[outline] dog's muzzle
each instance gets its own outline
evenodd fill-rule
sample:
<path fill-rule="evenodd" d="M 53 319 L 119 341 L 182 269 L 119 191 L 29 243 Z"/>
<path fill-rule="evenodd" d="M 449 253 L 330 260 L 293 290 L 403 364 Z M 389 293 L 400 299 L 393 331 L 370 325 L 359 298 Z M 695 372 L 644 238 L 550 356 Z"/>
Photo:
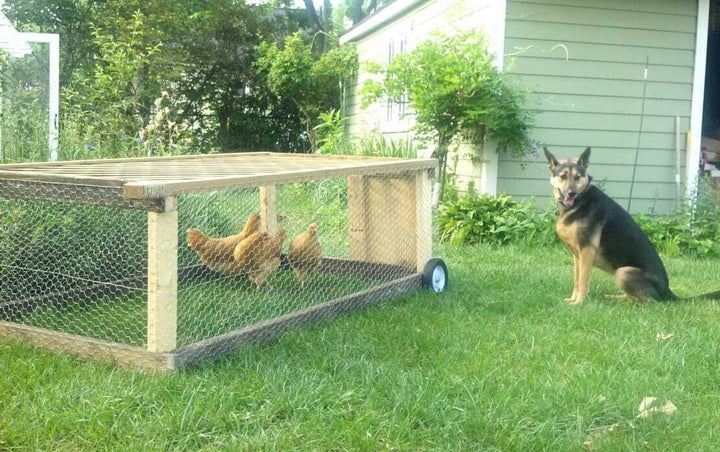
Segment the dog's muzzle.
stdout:
<path fill-rule="evenodd" d="M 562 191 L 558 189 L 559 199 L 560 202 L 566 207 L 571 207 L 574 205 L 576 197 L 577 197 L 577 193 L 571 191 L 566 194 L 562 193 Z"/>

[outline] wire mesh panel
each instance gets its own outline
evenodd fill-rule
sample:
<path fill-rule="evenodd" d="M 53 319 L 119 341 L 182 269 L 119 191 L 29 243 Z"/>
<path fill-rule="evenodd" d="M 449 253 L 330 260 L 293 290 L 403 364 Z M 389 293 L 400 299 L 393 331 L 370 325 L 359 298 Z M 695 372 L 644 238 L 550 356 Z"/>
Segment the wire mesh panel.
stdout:
<path fill-rule="evenodd" d="M 227 165 L 212 164 L 205 173 L 221 172 L 216 176 L 187 181 L 195 160 L 177 159 L 165 167 L 156 160 L 120 161 L 116 166 L 101 162 L 102 173 L 91 163 L 76 164 L 83 183 L 64 180 L 61 165 L 11 166 L 13 178 L 0 178 L 0 334 L 19 336 L 37 345 L 152 369 L 171 369 L 223 354 L 240 343 L 265 341 L 294 326 L 335 315 L 395 296 L 419 286 L 422 269 L 431 252 L 429 166 L 377 174 L 368 170 L 345 173 L 334 168 L 335 177 L 322 177 L 321 165 L 337 165 L 335 160 L 315 160 L 309 172 L 294 155 L 291 170 L 264 175 L 248 174 L 249 180 L 233 175 Z M 253 166 L 237 166 L 238 173 L 257 171 Z M 49 180 L 29 178 L 35 172 Z M 263 172 L 273 168 L 273 162 L 266 162 Z M 228 162 L 248 163 L 233 156 Z"/>
<path fill-rule="evenodd" d="M 271 336 L 293 325 L 348 309 L 341 301 L 351 301 L 355 294 L 364 294 L 368 298 L 384 296 L 383 290 L 375 294 L 367 292 L 390 282 L 416 273 L 415 197 L 408 197 L 393 183 L 397 178 L 333 179 L 182 196 L 179 203 L 180 244 L 179 265 L 181 277 L 178 289 L 178 347 L 217 337 L 222 339 L 210 344 L 209 354 L 234 345 L 234 339 L 261 333 Z M 394 204 L 387 210 L 378 209 L 376 218 L 368 218 L 372 191 L 365 184 L 375 184 L 383 189 L 381 196 Z M 368 244 L 371 235 L 379 241 L 392 240 L 392 245 Z M 414 188 L 414 178 L 403 179 Z M 236 336 L 222 337 L 236 331 Z"/>
<path fill-rule="evenodd" d="M 0 305 L 0 318 L 27 325 L 104 340 L 140 346 L 145 345 L 145 293 L 147 266 L 146 213 L 139 211 L 118 208 L 34 200 L 0 200 L 0 291 L 2 298 Z"/>

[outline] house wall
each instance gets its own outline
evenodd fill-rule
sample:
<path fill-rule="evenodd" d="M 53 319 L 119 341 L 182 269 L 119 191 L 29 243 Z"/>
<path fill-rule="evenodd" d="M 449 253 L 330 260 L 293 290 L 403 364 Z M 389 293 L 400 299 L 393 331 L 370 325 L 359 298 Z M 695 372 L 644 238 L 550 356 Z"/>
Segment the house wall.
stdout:
<path fill-rule="evenodd" d="M 380 27 L 375 28 L 353 40 L 357 43 L 361 66 L 360 75 L 348 86 L 345 105 L 345 117 L 349 119 L 346 126 L 349 136 L 356 139 L 368 134 L 379 132 L 394 140 L 405 140 L 411 135 L 410 130 L 413 124 L 411 116 L 400 117 L 399 104 L 389 108 L 387 102 L 378 102 L 366 108 L 362 108 L 362 100 L 359 92 L 365 81 L 371 76 L 364 68 L 365 63 L 370 62 L 386 65 L 389 61 L 391 45 L 394 52 L 410 51 L 420 42 L 431 37 L 434 32 L 451 34 L 472 29 L 479 29 L 484 31 L 488 37 L 489 50 L 499 56 L 498 64 L 502 65 L 504 38 L 504 1 L 489 0 L 421 1 L 397 0 L 392 5 L 399 8 L 402 3 L 409 5 L 407 9 Z M 383 10 L 377 14 L 382 16 Z"/>
<path fill-rule="evenodd" d="M 532 90 L 528 108 L 537 109 L 535 139 L 548 146 L 558 157 L 577 156 L 587 145 L 592 147 L 591 170 L 594 180 L 627 209 L 633 173 L 635 178 L 631 207 L 632 212 L 670 213 L 676 206 L 675 116 L 681 119 L 681 175 L 685 174 L 685 133 L 689 129 L 698 5 L 696 0 L 638 0 L 630 2 L 621 0 L 508 0 L 505 42 L 506 69 L 519 75 L 521 83 Z M 541 151 L 537 155 L 528 157 L 524 163 L 502 156 L 499 165 L 498 191 L 518 197 L 536 197 L 538 206 L 550 203 L 547 167 Z M 647 60 L 647 82 L 642 81 Z M 634 170 L 637 151 L 637 166 Z"/>

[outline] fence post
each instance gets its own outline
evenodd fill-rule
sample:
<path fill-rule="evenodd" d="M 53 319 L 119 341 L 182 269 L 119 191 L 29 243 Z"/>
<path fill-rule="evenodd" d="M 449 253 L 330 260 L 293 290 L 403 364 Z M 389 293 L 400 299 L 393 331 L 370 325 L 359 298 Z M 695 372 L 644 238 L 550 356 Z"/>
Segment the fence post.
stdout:
<path fill-rule="evenodd" d="M 418 273 L 422 273 L 426 264 L 432 256 L 432 190 L 430 176 L 428 170 L 420 170 L 416 172 L 415 189 L 415 202 L 416 228 L 415 232 L 416 236 L 416 268 Z"/>
<path fill-rule="evenodd" d="M 178 216 L 177 197 L 166 197 L 165 202 L 165 212 L 148 212 L 148 248 L 147 343 L 148 351 L 158 353 L 166 353 L 176 349 L 177 321 L 177 294 Z"/>

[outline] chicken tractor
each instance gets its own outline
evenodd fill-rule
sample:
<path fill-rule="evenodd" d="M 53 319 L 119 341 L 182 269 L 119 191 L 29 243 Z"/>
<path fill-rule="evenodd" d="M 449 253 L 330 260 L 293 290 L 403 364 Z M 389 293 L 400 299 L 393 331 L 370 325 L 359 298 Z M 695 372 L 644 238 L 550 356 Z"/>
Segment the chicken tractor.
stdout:
<path fill-rule="evenodd" d="M 444 260 L 432 256 L 432 186 L 437 160 L 253 152 L 244 153 L 0 165 L 0 336 L 17 338 L 39 347 L 149 371 L 172 371 L 206 359 L 218 358 L 242 346 L 265 343 L 292 328 L 333 317 L 395 298 L 421 288 L 443 293 L 450 281 Z"/>

